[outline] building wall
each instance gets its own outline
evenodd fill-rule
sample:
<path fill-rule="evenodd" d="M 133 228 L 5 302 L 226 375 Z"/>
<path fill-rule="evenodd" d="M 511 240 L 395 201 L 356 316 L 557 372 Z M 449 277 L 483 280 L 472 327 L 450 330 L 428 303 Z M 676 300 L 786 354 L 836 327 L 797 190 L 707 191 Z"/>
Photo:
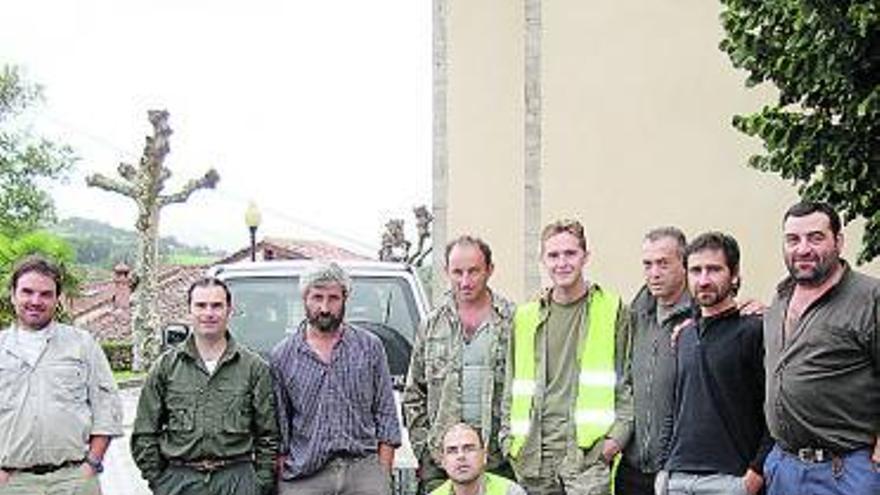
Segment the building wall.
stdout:
<path fill-rule="evenodd" d="M 690 236 L 711 229 L 729 232 L 740 241 L 743 254 L 743 294 L 768 301 L 773 287 L 784 272 L 780 252 L 780 216 L 797 197 L 794 188 L 775 175 L 758 172 L 745 165 L 749 155 L 760 151 L 760 143 L 737 132 L 730 124 L 732 115 L 757 110 L 773 96 L 772 89 L 748 90 L 742 85 L 746 74 L 733 70 L 726 55 L 717 48 L 722 35 L 718 3 L 698 0 L 594 0 L 512 1 L 494 0 L 447 0 L 446 30 L 448 79 L 445 93 L 448 191 L 436 201 L 447 201 L 446 230 L 449 238 L 460 232 L 472 232 L 487 238 L 497 255 L 494 285 L 519 300 L 535 292 L 527 273 L 537 263 L 525 232 L 528 215 L 536 213 L 542 224 L 560 217 L 577 217 L 586 225 L 593 254 L 587 274 L 593 279 L 631 296 L 640 284 L 640 248 L 643 232 L 660 225 L 678 225 Z M 539 204 L 527 202 L 524 83 L 535 76 L 541 82 Z M 525 11 L 529 3 L 540 7 L 540 64 L 536 75 L 527 63 Z M 849 259 L 854 259 L 861 233 L 858 227 L 847 229 Z M 865 271 L 880 275 L 880 262 L 874 261 Z"/>

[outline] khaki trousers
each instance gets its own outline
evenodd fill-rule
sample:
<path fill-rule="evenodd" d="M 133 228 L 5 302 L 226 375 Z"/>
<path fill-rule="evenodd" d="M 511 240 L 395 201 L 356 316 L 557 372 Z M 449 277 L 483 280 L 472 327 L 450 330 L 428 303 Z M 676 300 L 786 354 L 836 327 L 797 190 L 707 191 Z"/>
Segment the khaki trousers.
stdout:
<path fill-rule="evenodd" d="M 87 476 L 80 465 L 63 468 L 53 472 L 39 475 L 20 471 L 13 471 L 8 481 L 0 486 L 0 495 L 101 495 L 99 480 L 97 476 Z"/>

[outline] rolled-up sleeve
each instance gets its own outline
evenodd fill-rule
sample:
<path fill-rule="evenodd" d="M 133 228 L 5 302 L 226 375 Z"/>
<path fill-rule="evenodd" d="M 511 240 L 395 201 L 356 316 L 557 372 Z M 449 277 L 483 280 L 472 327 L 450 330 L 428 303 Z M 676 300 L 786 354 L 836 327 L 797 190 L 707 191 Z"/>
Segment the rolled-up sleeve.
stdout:
<path fill-rule="evenodd" d="M 109 363 L 102 349 L 95 341 L 90 339 L 88 351 L 89 363 L 88 399 L 93 420 L 92 421 L 91 435 L 117 437 L 123 435 L 122 420 L 122 405 L 118 389 L 115 383 Z"/>

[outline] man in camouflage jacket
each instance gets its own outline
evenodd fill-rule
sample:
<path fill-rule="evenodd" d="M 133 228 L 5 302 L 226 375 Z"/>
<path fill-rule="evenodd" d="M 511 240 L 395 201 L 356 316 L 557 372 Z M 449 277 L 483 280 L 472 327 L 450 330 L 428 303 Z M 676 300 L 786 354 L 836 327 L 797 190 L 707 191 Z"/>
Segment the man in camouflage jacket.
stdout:
<path fill-rule="evenodd" d="M 490 290 L 487 284 L 493 270 L 490 248 L 483 240 L 469 236 L 461 236 L 446 247 L 446 273 L 452 287 L 443 303 L 431 313 L 417 334 L 403 397 L 404 418 L 414 453 L 419 462 L 420 489 L 423 493 L 432 491 L 445 480 L 446 476 L 440 465 L 440 446 L 443 432 L 454 424 L 465 422 L 478 429 L 487 443 L 489 456 L 487 470 L 511 478 L 512 473 L 498 446 L 497 435 L 500 419 L 499 415 L 504 383 L 505 360 L 515 306 L 505 298 Z"/>

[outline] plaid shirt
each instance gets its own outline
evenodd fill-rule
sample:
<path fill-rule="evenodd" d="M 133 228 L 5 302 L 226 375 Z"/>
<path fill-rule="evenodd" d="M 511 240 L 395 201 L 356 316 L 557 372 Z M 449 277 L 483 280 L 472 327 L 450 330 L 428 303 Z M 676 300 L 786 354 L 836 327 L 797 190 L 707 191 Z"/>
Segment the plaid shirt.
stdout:
<path fill-rule="evenodd" d="M 273 350 L 271 361 L 277 412 L 282 441 L 281 450 L 286 456 L 282 479 L 290 480 L 307 476 L 320 470 L 328 461 L 337 456 L 363 456 L 377 451 L 379 442 L 396 447 L 401 444 L 401 434 L 388 366 L 383 346 L 379 338 L 367 332 L 344 324 L 341 338 L 333 348 L 329 364 L 322 361 L 305 340 L 306 327 L 305 322 Z"/>

